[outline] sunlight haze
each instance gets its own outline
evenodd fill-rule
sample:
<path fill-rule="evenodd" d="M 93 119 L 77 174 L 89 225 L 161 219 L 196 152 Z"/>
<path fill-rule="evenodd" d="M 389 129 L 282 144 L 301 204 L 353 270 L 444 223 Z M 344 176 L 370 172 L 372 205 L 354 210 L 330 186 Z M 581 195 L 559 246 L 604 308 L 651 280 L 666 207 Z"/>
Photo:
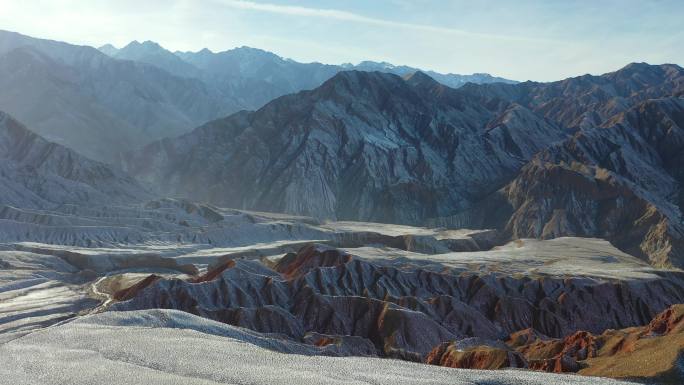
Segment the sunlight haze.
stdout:
<path fill-rule="evenodd" d="M 516 80 L 550 81 L 586 73 L 598 74 L 614 70 L 629 62 L 684 63 L 684 33 L 680 18 L 684 5 L 682 1 L 582 1 L 569 3 L 564 1 L 463 1 L 457 0 L 411 1 L 405 0 L 353 1 L 268 1 L 232 0 L 112 1 L 46 0 L 30 1 L 0 0 L 0 29 L 11 30 L 33 36 L 96 46 L 110 43 L 119 48 L 134 40 L 153 40 L 170 50 L 196 51 L 206 47 L 216 52 L 244 45 L 272 51 L 284 57 L 306 62 L 316 61 L 333 64 L 367 60 L 382 61 L 453 73 L 485 72 Z"/>

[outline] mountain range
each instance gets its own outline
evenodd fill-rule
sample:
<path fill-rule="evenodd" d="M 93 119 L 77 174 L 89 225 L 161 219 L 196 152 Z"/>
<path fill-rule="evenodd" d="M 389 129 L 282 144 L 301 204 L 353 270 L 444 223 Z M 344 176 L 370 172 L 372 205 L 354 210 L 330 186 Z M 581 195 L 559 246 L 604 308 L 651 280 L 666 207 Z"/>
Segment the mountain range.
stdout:
<path fill-rule="evenodd" d="M 551 83 L 537 83 L 468 85 L 454 90 L 419 72 L 403 78 L 382 72 L 342 71 L 316 89 L 280 97 L 254 112 L 242 112 L 208 123 L 183 136 L 153 143 L 127 157 L 124 168 L 162 194 L 178 195 L 234 207 L 301 214 L 330 219 L 348 219 L 394 223 L 446 225 L 452 227 L 493 227 L 502 229 L 505 238 L 536 237 L 548 238 L 571 235 L 608 238 L 630 252 L 661 266 L 682 264 L 682 248 L 682 150 L 684 142 L 683 106 L 684 70 L 675 65 L 634 64 L 615 72 L 599 76 L 588 75 Z"/>
<path fill-rule="evenodd" d="M 406 66 L 397 66 L 384 62 L 365 61 L 355 65 L 351 64 L 333 65 L 318 63 L 300 63 L 290 59 L 286 59 L 270 52 L 245 46 L 221 52 L 213 52 L 206 48 L 196 52 L 172 52 L 151 41 L 140 42 L 134 41 L 120 49 L 114 48 L 111 44 L 100 47 L 101 51 L 115 58 L 138 61 L 154 65 L 178 76 L 202 79 L 205 83 L 216 85 L 222 90 L 237 98 L 244 109 L 252 110 L 260 107 L 276 97 L 316 87 L 339 72 L 352 70 L 385 72 L 405 76 L 422 70 Z M 455 88 L 462 86 L 468 82 L 479 83 L 490 83 L 495 82 L 516 83 L 513 81 L 485 74 L 460 75 L 454 74 L 442 74 L 428 70 L 429 75 L 446 85 Z"/>
<path fill-rule="evenodd" d="M 188 129 L 205 121 L 234 111 L 238 108 L 236 103 L 226 99 L 222 93 L 198 80 L 178 77 L 156 67 L 139 62 L 115 60 L 93 48 L 33 38 L 10 32 L 0 32 L 0 107 L 50 140 L 67 146 L 97 160 L 115 162 L 120 152 L 151 140 L 183 133 Z"/>
<path fill-rule="evenodd" d="M 682 174 L 684 70 L 678 65 L 634 63 L 610 74 L 581 76 L 550 83 L 511 83 L 484 76 L 485 84 L 468 83 L 453 89 L 424 72 L 369 61 L 350 67 L 298 63 L 261 50 L 244 47 L 224 52 L 171 52 L 152 42 L 132 43 L 120 50 L 108 45 L 100 50 L 2 32 L 0 36 L 0 108 L 10 112 L 71 158 L 83 153 L 78 163 L 111 173 L 116 197 L 129 185 L 128 196 L 144 196 L 143 188 L 162 196 L 178 196 L 236 208 L 281 212 L 337 220 L 359 220 L 418 225 L 500 229 L 500 242 L 526 237 L 545 238 L 576 236 L 605 238 L 626 251 L 658 266 L 684 266 L 684 239 Z M 229 112 L 255 105 L 287 92 L 254 111 Z M 67 198 L 39 196 L 30 202 L 60 202 Z M 13 178 L 11 184 L 27 187 L 17 172 L 5 172 Z M 118 167 L 136 178 L 144 188 L 119 171 Z"/>
<path fill-rule="evenodd" d="M 245 47 L 215 54 L 206 49 L 197 52 L 173 53 L 152 42 L 134 42 L 119 50 L 109 45 L 101 49 L 30 37 L 9 31 L 0 31 L 0 109 L 9 113 L 48 139 L 76 150 L 93 159 L 114 164 L 118 162 L 121 153 L 162 138 L 180 135 L 203 123 L 245 109 L 256 109 L 277 96 L 315 87 L 346 67 L 315 63 L 305 64 L 281 58 L 269 52 Z M 471 76 L 443 75 L 443 79 L 453 85 L 462 84 L 466 81 L 503 81 L 505 80 L 480 74 Z M 395 67 L 405 72 L 407 67 Z"/>

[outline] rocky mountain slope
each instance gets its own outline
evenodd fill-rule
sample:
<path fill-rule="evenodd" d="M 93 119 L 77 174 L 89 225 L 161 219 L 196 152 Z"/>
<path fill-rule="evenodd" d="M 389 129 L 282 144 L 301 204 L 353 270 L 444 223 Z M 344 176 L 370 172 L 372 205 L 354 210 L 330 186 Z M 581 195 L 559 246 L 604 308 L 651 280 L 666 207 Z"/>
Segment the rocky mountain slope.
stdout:
<path fill-rule="evenodd" d="M 681 176 L 676 165 L 681 163 L 681 95 L 684 90 L 684 69 L 674 65 L 632 64 L 616 72 L 598 76 L 588 75 L 553 83 L 538 83 L 469 85 L 454 90 L 419 72 L 404 79 L 390 74 L 349 71 L 338 74 L 318 88 L 277 99 L 252 114 L 244 112 L 209 123 L 184 136 L 154 143 L 127 159 L 126 168 L 163 193 L 211 201 L 222 205 L 336 218 L 396 223 L 427 223 L 459 227 L 500 227 L 510 237 L 551 237 L 574 234 L 609 238 L 625 249 L 661 265 L 681 265 Z M 603 195 L 628 194 L 615 207 L 592 191 L 582 192 L 585 204 L 575 199 L 588 175 L 611 179 L 620 186 Z M 570 185 L 553 190 L 553 175 L 546 171 L 554 162 L 569 165 L 550 169 L 550 173 L 585 172 L 583 177 L 558 176 L 556 181 Z M 652 219 L 619 209 L 626 203 L 639 205 Z M 612 210 L 612 219 L 605 219 L 605 210 Z M 548 194 L 558 194 L 550 202 Z"/>
<path fill-rule="evenodd" d="M 684 161 L 684 98 L 666 98 L 649 100 L 615 116 L 599 127 L 578 132 L 574 137 L 537 155 L 503 191 L 514 212 L 505 225 L 506 230 L 514 237 L 538 237 L 547 238 L 564 235 L 580 236 L 589 234 L 608 239 L 631 254 L 643 256 L 656 265 L 681 265 L 684 254 L 684 224 L 682 215 L 684 176 L 680 168 Z"/>
<path fill-rule="evenodd" d="M 31 131 L 4 112 L 0 112 L 0 204 L 26 208 L 41 208 L 48 209 L 67 204 L 75 204 L 79 205 L 134 202 L 152 196 L 140 187 L 137 182 L 104 164 L 86 158 L 58 144 L 49 142 Z"/>
<path fill-rule="evenodd" d="M 254 113 L 241 113 L 210 123 L 182 137 L 155 143 L 129 158 L 126 168 L 164 193 L 186 195 L 228 206 L 254 208 L 267 211 L 289 212 L 326 218 L 358 219 L 392 223 L 416 223 L 426 218 L 444 216 L 467 207 L 468 202 L 499 189 L 533 155 L 549 143 L 563 139 L 568 135 L 563 129 L 520 105 L 503 106 L 500 102 L 483 103 L 463 92 L 446 87 L 419 72 L 406 80 L 392 74 L 351 71 L 340 73 L 317 89 L 279 98 Z"/>

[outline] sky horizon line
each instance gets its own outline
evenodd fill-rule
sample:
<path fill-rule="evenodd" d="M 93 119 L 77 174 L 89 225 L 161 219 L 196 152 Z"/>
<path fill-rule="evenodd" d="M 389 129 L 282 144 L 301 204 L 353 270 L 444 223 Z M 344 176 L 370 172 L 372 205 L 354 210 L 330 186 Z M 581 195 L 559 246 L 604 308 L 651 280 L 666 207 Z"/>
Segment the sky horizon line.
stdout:
<path fill-rule="evenodd" d="M 465 0 L 348 0 L 343 2 L 334 0 L 150 0 L 143 2 L 135 0 L 39 0 L 28 2 L 0 0 L 0 28 L 19 31 L 24 34 L 97 47 L 108 42 L 118 47 L 133 40 L 149 40 L 158 42 L 171 51 L 186 51 L 202 47 L 218 52 L 241 46 L 255 47 L 301 62 L 317 62 L 336 65 L 366 61 L 384 62 L 457 74 L 487 73 L 509 79 L 547 82 L 585 74 L 604 74 L 633 62 L 664 63 L 684 63 L 684 33 L 679 15 L 684 14 L 684 2 L 677 0 L 660 0 L 645 2 L 635 0 L 575 1 L 552 0 L 484 0 L 476 2 Z"/>
<path fill-rule="evenodd" d="M 128 45 L 135 42 L 141 44 L 149 42 L 159 45 L 162 48 L 174 54 L 180 52 L 191 52 L 196 53 L 204 50 L 208 50 L 215 54 L 242 48 L 254 49 L 273 54 L 284 60 L 290 60 L 304 64 L 318 64 L 335 66 L 354 65 L 358 65 L 364 62 L 371 62 L 383 64 L 388 64 L 399 67 L 410 67 L 423 72 L 433 72 L 450 75 L 471 75 L 484 74 L 496 77 L 505 78 L 495 73 L 478 72 L 468 73 L 442 72 L 428 68 L 420 68 L 400 63 L 392 63 L 384 61 L 364 60 L 354 62 L 332 63 L 328 63 L 321 61 L 302 61 L 292 58 L 284 56 L 276 52 L 256 47 L 241 45 L 219 50 L 212 49 L 208 47 L 196 48 L 189 50 L 174 50 L 159 42 L 154 40 L 150 40 L 134 39 L 127 43 L 122 45 L 117 45 L 112 43 L 106 42 L 99 44 L 77 44 L 48 37 L 30 35 L 17 31 L 13 31 L 0 29 L 2 31 L 19 34 L 31 38 L 59 42 L 77 46 L 81 46 L 93 48 L 99 51 L 104 46 L 111 46 L 118 50 L 124 48 Z M 662 63 L 636 62 L 632 61 L 607 72 L 595 73 L 587 73 L 577 74 L 566 77 L 553 80 L 543 81 L 538 81 L 530 79 L 515 79 L 506 78 L 504 79 L 523 83 L 528 81 L 542 83 L 547 83 L 552 82 L 589 75 L 594 76 L 599 76 L 614 72 L 633 64 L 645 64 L 657 66 L 664 65 L 674 65 L 682 67 L 679 63 L 666 62 Z"/>

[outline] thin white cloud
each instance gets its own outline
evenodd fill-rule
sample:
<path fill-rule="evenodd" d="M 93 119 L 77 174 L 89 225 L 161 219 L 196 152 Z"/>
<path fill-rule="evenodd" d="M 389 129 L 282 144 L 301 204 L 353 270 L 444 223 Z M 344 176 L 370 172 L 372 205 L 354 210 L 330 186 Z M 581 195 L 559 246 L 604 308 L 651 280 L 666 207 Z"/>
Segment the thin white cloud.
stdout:
<path fill-rule="evenodd" d="M 336 9 L 329 9 L 261 3 L 245 0 L 219 0 L 221 4 L 237 9 L 272 13 L 293 16 L 321 18 L 353 22 L 386 27 L 418 30 L 428 32 L 457 35 L 490 39 L 524 41 L 549 41 L 545 39 L 501 35 L 471 32 L 454 28 L 434 26 L 402 22 L 370 17 L 355 13 Z"/>

